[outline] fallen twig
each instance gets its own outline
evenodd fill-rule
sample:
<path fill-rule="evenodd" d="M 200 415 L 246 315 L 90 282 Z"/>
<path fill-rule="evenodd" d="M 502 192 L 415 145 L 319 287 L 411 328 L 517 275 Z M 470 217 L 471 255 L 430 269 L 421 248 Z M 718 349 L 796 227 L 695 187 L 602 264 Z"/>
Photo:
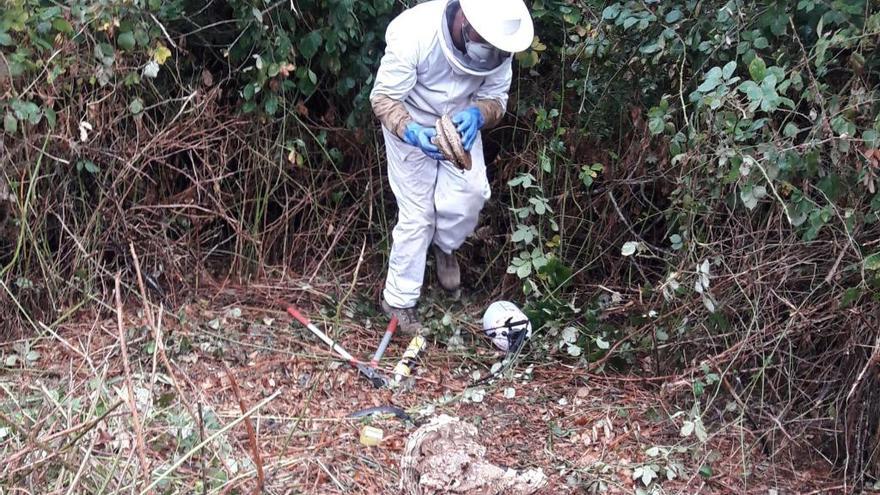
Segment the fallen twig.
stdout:
<path fill-rule="evenodd" d="M 134 390 L 132 382 L 130 366 L 127 349 L 123 319 L 123 310 L 121 296 L 120 279 L 121 275 L 118 272 L 115 278 L 115 296 L 116 302 L 117 324 L 119 335 L 119 340 L 123 362 L 129 406 L 136 436 L 137 449 L 145 484 L 149 483 L 150 475 L 145 450 L 145 444 L 141 425 L 134 395 Z"/>
<path fill-rule="evenodd" d="M 259 494 L 263 489 L 265 482 L 265 477 L 263 469 L 263 465 L 257 440 L 256 434 L 249 418 L 245 418 L 244 422 L 248 435 L 249 442 L 257 472 L 257 477 L 258 483 L 254 493 Z M 246 406 L 241 394 L 237 383 L 231 371 L 224 361 L 223 365 L 232 390 L 240 407 L 242 414 L 246 412 Z"/>
<path fill-rule="evenodd" d="M 207 495 L 207 472 L 204 455 L 200 455 L 200 471 L 202 483 L 202 491 L 203 495 Z M 205 434 L 203 416 L 203 410 L 202 403 L 198 402 L 198 410 L 199 438 L 200 442 L 204 442 Z"/>

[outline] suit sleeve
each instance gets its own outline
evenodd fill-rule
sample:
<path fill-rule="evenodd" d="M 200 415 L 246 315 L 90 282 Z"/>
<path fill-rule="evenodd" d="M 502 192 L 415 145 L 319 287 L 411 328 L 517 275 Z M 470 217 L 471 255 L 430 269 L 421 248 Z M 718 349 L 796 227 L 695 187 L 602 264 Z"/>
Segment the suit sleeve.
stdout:
<path fill-rule="evenodd" d="M 379 67 L 374 85 L 370 95 L 370 100 L 374 113 L 383 125 L 401 138 L 406 126 L 412 119 L 402 102 L 404 101 L 417 82 L 417 68 L 419 56 L 417 36 L 412 35 L 407 36 L 405 20 L 398 18 L 389 24 L 386 34 L 386 48 Z"/>

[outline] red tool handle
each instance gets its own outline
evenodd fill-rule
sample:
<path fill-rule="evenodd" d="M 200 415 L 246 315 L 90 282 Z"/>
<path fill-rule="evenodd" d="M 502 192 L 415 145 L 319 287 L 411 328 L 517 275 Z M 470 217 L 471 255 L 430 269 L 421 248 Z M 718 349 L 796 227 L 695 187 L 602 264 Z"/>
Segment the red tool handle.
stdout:
<path fill-rule="evenodd" d="M 396 330 L 398 325 L 398 319 L 396 315 L 392 316 L 391 320 L 388 325 L 386 332 L 393 334 Z"/>
<path fill-rule="evenodd" d="M 301 323 L 306 326 L 309 326 L 311 323 L 309 319 L 302 314 L 299 310 L 292 306 L 288 306 L 287 311 L 290 315 Z"/>
<path fill-rule="evenodd" d="M 398 320 L 396 316 L 392 316 L 392 318 L 388 325 L 385 333 L 373 357 L 370 362 L 370 366 L 374 368 L 378 366 L 379 361 L 384 354 L 391 340 L 391 339 L 397 328 Z"/>

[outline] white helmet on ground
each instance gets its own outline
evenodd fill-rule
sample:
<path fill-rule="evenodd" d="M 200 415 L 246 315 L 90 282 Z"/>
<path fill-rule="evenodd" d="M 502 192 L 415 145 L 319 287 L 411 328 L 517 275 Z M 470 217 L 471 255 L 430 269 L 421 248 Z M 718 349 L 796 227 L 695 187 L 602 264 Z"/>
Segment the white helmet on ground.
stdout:
<path fill-rule="evenodd" d="M 528 9 L 523 0 L 460 0 L 460 6 L 466 18 L 476 32 L 490 44 L 500 50 L 511 53 L 524 51 L 531 46 L 534 35 L 534 25 Z"/>
<path fill-rule="evenodd" d="M 532 327 L 528 318 L 514 303 L 507 301 L 498 301 L 493 303 L 488 307 L 483 316 L 483 329 L 495 346 L 506 352 L 513 351 L 527 339 L 531 337 Z"/>

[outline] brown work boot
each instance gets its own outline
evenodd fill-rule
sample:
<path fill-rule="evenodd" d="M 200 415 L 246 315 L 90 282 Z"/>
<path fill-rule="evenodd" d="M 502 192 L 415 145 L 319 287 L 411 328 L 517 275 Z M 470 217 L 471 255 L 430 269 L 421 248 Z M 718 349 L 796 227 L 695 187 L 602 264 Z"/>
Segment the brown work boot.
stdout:
<path fill-rule="evenodd" d="M 415 335 L 421 333 L 423 327 L 415 307 L 409 308 L 395 308 L 389 305 L 383 298 L 381 305 L 384 312 L 388 317 L 396 316 L 398 320 L 398 330 L 405 335 Z"/>
<path fill-rule="evenodd" d="M 437 277 L 441 287 L 450 292 L 454 292 L 458 290 L 461 282 L 459 265 L 454 253 L 450 254 L 445 253 L 442 249 L 433 244 L 433 249 L 436 261 Z"/>

